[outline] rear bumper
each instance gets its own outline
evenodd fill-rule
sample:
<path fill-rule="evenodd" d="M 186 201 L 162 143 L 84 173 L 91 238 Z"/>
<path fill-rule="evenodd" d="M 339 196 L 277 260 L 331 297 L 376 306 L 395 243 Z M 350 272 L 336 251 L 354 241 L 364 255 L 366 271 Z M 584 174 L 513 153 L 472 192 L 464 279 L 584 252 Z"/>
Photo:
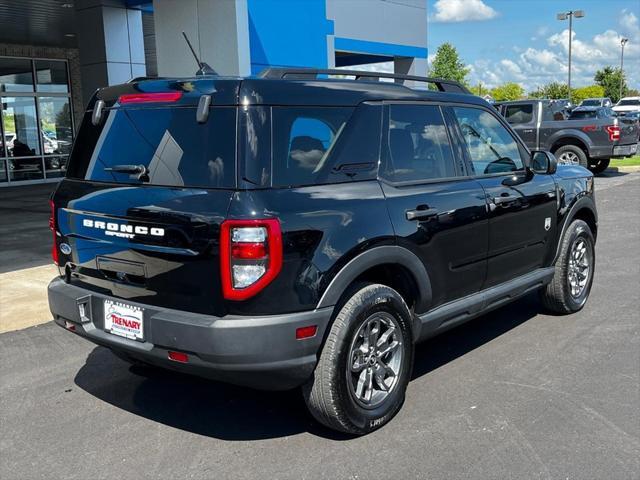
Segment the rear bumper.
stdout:
<path fill-rule="evenodd" d="M 49 306 L 55 322 L 64 327 L 72 326 L 75 333 L 95 343 L 109 348 L 130 358 L 166 368 L 240 385 L 263 389 L 278 390 L 293 388 L 302 384 L 311 376 L 317 361 L 317 354 L 331 316 L 331 308 L 305 312 L 257 317 L 242 317 L 234 316 L 218 317 L 175 310 L 119 300 L 144 309 L 144 341 L 136 341 L 113 335 L 103 330 L 103 302 L 110 297 L 67 284 L 61 277 L 50 282 L 48 289 Z M 317 332 L 314 337 L 302 340 L 295 340 L 296 328 L 317 324 Z M 189 357 L 188 363 L 179 363 L 168 359 L 168 351 L 177 351 L 187 353 Z M 86 318 L 81 319 L 78 303 L 88 305 Z"/>
<path fill-rule="evenodd" d="M 633 143 L 635 144 L 615 146 L 613 152 L 613 156 L 615 157 L 622 156 L 620 157 L 632 156 L 637 153 L 638 145 L 637 143 Z"/>

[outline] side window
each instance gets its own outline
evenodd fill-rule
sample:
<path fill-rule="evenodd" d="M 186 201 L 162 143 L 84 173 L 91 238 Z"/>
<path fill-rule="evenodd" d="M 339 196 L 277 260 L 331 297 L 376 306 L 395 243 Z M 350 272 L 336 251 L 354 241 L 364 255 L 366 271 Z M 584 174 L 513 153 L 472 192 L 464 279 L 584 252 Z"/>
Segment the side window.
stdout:
<path fill-rule="evenodd" d="M 451 146 L 440 108 L 432 105 L 391 105 L 389 109 L 388 149 L 387 164 L 381 176 L 393 181 L 419 181 L 451 177 L 457 175 Z"/>
<path fill-rule="evenodd" d="M 320 178 L 328 164 L 327 160 L 336 141 L 340 135 L 352 112 L 353 108 L 335 107 L 306 107 L 302 108 L 280 107 L 273 107 L 273 119 L 272 123 L 273 135 L 273 186 L 291 186 L 310 185 L 321 183 Z"/>
<path fill-rule="evenodd" d="M 543 110 L 542 121 L 561 121 L 566 120 L 568 116 L 563 106 L 555 102 L 544 102 L 543 105 Z"/>
<path fill-rule="evenodd" d="M 462 107 L 452 107 L 459 125 L 476 175 L 511 172 L 523 169 L 524 165 L 519 146 L 513 137 L 494 115 L 483 109 Z"/>
<path fill-rule="evenodd" d="M 520 124 L 527 124 L 532 122 L 533 118 L 533 104 L 519 104 L 517 105 L 507 105 L 505 111 L 505 117 L 508 123 L 513 125 Z"/>

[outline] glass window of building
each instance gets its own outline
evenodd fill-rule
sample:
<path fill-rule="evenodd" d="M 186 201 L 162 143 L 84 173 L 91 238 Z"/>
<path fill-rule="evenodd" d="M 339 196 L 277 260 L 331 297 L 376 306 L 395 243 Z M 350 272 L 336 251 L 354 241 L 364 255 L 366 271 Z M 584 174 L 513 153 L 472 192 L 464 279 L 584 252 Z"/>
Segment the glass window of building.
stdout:
<path fill-rule="evenodd" d="M 0 58 L 0 92 L 34 92 L 33 72 L 31 61 L 27 59 L 9 58 Z"/>
<path fill-rule="evenodd" d="M 66 61 L 5 57 L 0 57 L 0 185 L 15 182 L 30 182 L 56 178 L 64 176 L 74 134 L 70 89 Z"/>
<path fill-rule="evenodd" d="M 69 91 L 68 85 L 67 70 L 66 62 L 62 61 L 48 60 L 36 60 L 35 63 L 37 90 L 39 92 L 52 92 L 65 93 Z"/>

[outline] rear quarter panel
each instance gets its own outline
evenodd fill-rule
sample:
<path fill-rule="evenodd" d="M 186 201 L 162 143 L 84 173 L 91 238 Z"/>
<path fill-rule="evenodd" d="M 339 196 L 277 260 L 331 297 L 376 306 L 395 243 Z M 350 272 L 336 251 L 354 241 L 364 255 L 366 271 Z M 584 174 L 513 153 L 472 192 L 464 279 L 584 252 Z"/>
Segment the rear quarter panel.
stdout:
<path fill-rule="evenodd" d="M 376 180 L 359 182 L 291 188 L 240 191 L 234 195 L 227 218 L 263 218 L 276 217 L 280 220 L 283 236 L 283 265 L 280 274 L 256 296 L 241 302 L 228 302 L 229 312 L 237 315 L 286 313 L 314 309 L 330 282 L 345 264 L 360 253 L 375 246 L 394 244 L 393 231 L 381 187 Z"/>

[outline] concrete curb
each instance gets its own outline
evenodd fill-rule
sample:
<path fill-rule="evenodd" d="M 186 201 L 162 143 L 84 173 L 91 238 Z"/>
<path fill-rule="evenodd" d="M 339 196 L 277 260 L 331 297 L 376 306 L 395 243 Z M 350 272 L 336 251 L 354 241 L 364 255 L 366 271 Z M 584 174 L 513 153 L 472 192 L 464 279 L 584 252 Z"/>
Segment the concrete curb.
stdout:
<path fill-rule="evenodd" d="M 636 166 L 626 166 L 614 167 L 610 167 L 605 170 L 605 172 L 620 173 L 633 173 L 640 172 L 640 165 Z"/>
<path fill-rule="evenodd" d="M 52 320 L 48 305 L 47 292 L 47 285 L 58 273 L 57 267 L 51 264 L 42 266 L 14 271 L 0 274 L 0 333 L 18 330 L 47 322 Z"/>

